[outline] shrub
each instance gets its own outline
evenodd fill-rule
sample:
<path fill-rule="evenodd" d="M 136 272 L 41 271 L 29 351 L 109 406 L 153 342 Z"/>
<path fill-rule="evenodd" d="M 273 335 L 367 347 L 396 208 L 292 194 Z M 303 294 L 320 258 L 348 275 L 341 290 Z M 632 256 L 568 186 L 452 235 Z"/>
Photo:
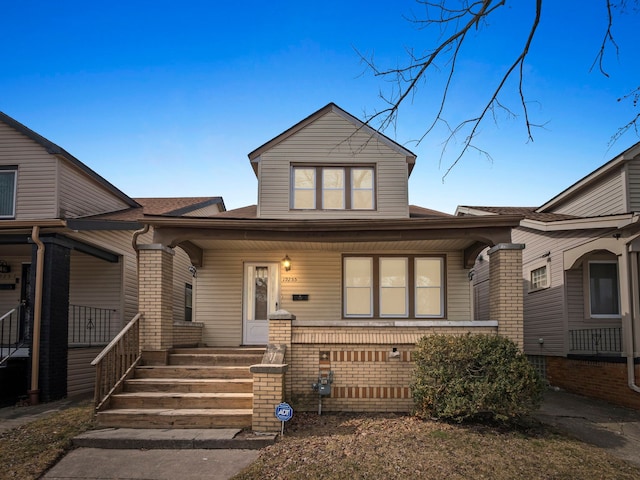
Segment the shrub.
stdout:
<path fill-rule="evenodd" d="M 485 420 L 505 421 L 531 413 L 540 406 L 544 388 L 541 378 L 514 342 L 506 338 L 494 335 L 474 335 L 468 334 L 463 336 L 437 335 L 423 337 L 418 343 L 414 358 L 415 368 L 411 385 L 416 415 L 425 418 L 435 418 L 460 422 L 464 421 Z"/>

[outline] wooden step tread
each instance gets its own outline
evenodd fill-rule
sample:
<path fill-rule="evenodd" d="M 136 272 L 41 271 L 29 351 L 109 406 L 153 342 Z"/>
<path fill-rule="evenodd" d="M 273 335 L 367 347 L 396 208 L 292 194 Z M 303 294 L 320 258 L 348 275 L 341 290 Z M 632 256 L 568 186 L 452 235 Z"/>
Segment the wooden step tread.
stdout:
<path fill-rule="evenodd" d="M 111 409 L 101 412 L 97 415 L 133 415 L 148 416 L 152 415 L 167 416 L 210 416 L 214 417 L 231 416 L 236 416 L 253 415 L 253 409 L 209 409 L 203 408 L 181 409 L 165 409 L 159 408 L 153 409 L 147 408 L 143 409 L 127 408 L 121 408 L 119 409 Z"/>
<path fill-rule="evenodd" d="M 168 377 L 164 378 L 160 377 L 155 377 L 153 378 L 135 378 L 126 380 L 126 383 L 147 384 L 163 383 L 190 384 L 218 384 L 239 383 L 244 384 L 249 383 L 253 383 L 253 378 L 222 378 L 224 379 L 216 378 L 182 378 Z"/>
<path fill-rule="evenodd" d="M 125 392 L 121 393 L 115 394 L 112 397 L 127 398 L 133 397 L 138 398 L 162 398 L 166 397 L 175 398 L 249 398 L 253 397 L 253 393 L 228 393 L 224 392 L 214 393 L 175 392 Z"/>

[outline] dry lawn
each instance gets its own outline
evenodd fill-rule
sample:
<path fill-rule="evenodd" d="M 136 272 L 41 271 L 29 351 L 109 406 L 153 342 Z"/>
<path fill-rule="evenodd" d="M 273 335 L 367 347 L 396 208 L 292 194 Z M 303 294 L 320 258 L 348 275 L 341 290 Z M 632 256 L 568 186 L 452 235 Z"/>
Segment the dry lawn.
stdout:
<path fill-rule="evenodd" d="M 93 422 L 91 405 L 71 408 L 54 413 L 46 417 L 0 434 L 0 480 L 11 479 L 27 480 L 39 478 L 65 454 L 72 446 L 71 440 L 76 435 L 92 428 Z"/>
<path fill-rule="evenodd" d="M 330 414 L 321 415 L 300 413 L 286 424 L 285 436 L 274 445 L 263 449 L 257 461 L 232 480 L 303 479 L 483 479 L 582 479 L 619 480 L 640 478 L 640 469 L 614 457 L 602 450 L 564 436 L 537 422 L 515 428 L 454 425 L 432 421 L 422 421 L 414 417 L 401 415 Z"/>

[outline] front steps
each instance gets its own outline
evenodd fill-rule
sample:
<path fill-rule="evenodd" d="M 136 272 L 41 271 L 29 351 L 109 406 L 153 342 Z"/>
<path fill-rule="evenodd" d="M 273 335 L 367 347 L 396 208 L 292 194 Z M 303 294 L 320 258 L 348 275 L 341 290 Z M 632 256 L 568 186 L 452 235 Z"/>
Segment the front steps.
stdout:
<path fill-rule="evenodd" d="M 133 378 L 126 381 L 122 392 L 112 396 L 108 409 L 97 413 L 98 426 L 120 428 L 177 428 L 184 429 L 239 428 L 251 427 L 253 408 L 253 380 L 248 366 L 261 363 L 265 348 L 195 348 L 191 349 L 175 349 L 168 355 L 168 365 L 136 367 Z"/>

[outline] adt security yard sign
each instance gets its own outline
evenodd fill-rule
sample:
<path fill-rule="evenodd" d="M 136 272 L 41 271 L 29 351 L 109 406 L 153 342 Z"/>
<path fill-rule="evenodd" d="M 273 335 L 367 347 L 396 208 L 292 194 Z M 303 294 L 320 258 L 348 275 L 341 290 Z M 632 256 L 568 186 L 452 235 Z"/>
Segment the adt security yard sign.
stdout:
<path fill-rule="evenodd" d="M 293 408 L 287 403 L 281 403 L 275 407 L 275 415 L 282 423 L 281 434 L 285 433 L 284 432 L 284 422 L 290 420 L 293 415 Z"/>

